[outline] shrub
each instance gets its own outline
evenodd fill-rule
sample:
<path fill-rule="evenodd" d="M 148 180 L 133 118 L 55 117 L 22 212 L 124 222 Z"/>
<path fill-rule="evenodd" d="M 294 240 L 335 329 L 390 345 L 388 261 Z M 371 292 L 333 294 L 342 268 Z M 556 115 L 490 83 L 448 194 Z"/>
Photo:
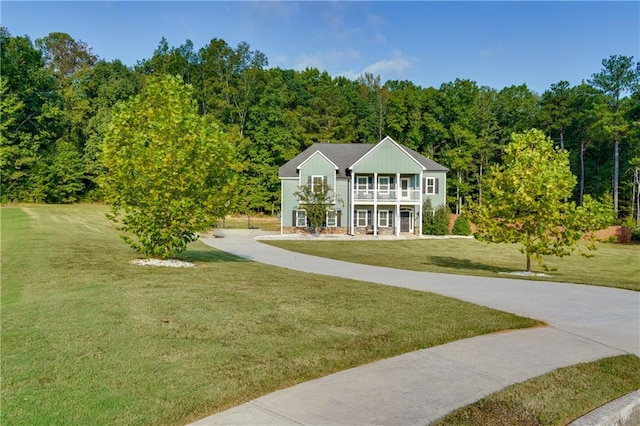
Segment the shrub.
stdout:
<path fill-rule="evenodd" d="M 467 218 L 463 216 L 458 216 L 455 221 L 452 230 L 452 235 L 458 235 L 467 236 L 472 234 L 470 224 Z"/>
<path fill-rule="evenodd" d="M 446 235 L 448 231 L 449 211 L 446 205 L 442 205 L 435 209 L 434 209 L 430 200 L 428 200 L 424 203 L 423 210 L 423 234 L 428 235 Z"/>

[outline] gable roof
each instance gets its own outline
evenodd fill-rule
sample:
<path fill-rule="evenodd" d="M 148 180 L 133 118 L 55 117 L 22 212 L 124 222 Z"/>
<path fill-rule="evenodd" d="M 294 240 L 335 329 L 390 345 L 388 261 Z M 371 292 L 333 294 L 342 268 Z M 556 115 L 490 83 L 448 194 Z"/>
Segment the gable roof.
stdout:
<path fill-rule="evenodd" d="M 362 161 L 368 156 L 385 143 L 390 143 L 398 149 L 409 158 L 418 165 L 422 167 L 423 171 L 426 168 L 414 157 L 410 154 L 400 145 L 387 135 L 383 140 L 378 143 L 374 145 L 374 147 L 365 154 L 349 167 L 351 171 L 356 165 Z"/>
<path fill-rule="evenodd" d="M 300 166 L 313 155 L 318 151 L 337 167 L 337 177 L 347 177 L 347 170 L 370 151 L 375 148 L 378 144 L 367 144 L 359 143 L 345 144 L 315 143 L 279 168 L 279 172 L 278 176 L 281 178 L 293 178 L 298 177 L 298 171 Z M 427 171 L 449 171 L 449 169 L 405 146 L 395 143 L 400 147 L 416 161 L 422 165 Z"/>
<path fill-rule="evenodd" d="M 324 154 L 319 150 L 316 150 L 315 152 L 308 157 L 301 163 L 295 168 L 298 170 L 308 161 L 316 155 L 319 155 L 325 159 L 336 171 L 340 168 Z"/>

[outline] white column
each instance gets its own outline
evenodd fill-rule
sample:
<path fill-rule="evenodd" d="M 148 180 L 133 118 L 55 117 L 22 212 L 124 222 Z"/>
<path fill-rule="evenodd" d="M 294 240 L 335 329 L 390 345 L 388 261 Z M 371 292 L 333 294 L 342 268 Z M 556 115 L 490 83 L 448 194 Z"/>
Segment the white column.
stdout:
<path fill-rule="evenodd" d="M 374 236 L 378 236 L 377 227 L 377 206 L 378 184 L 378 177 L 377 172 L 374 172 L 373 187 L 374 192 L 373 205 L 373 218 L 372 216 L 373 224 L 373 232 Z"/>
<path fill-rule="evenodd" d="M 349 189 L 350 193 L 348 199 L 346 210 L 348 211 L 349 219 L 349 228 L 348 233 L 355 236 L 355 229 L 354 225 L 355 215 L 355 208 L 354 197 L 355 199 L 354 188 L 355 174 L 352 173 L 350 178 Z"/>
<path fill-rule="evenodd" d="M 419 206 L 418 210 L 419 214 L 419 233 L 420 237 L 422 235 L 422 231 L 423 215 L 424 214 L 423 207 L 423 193 L 424 189 L 422 187 L 423 178 L 422 180 L 422 174 L 420 174 L 419 176 L 418 174 L 419 182 L 418 186 L 419 190 Z"/>
<path fill-rule="evenodd" d="M 400 222 L 399 218 L 400 204 L 401 186 L 400 175 L 399 171 L 396 175 L 395 193 L 396 195 L 396 207 L 394 217 L 395 231 L 395 235 L 399 237 L 400 231 Z"/>

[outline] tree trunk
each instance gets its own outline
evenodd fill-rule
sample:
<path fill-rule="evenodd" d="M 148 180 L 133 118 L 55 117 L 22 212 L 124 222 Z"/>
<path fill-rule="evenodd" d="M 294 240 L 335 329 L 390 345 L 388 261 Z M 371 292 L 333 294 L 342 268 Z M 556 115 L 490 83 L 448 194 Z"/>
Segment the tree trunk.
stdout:
<path fill-rule="evenodd" d="M 527 252 L 526 257 L 526 272 L 530 273 L 531 271 L 531 261 L 530 256 Z"/>
<path fill-rule="evenodd" d="M 614 209 L 617 219 L 619 208 L 618 188 L 619 182 L 619 142 L 620 141 L 616 140 L 614 146 L 614 165 L 613 188 L 613 195 Z"/>

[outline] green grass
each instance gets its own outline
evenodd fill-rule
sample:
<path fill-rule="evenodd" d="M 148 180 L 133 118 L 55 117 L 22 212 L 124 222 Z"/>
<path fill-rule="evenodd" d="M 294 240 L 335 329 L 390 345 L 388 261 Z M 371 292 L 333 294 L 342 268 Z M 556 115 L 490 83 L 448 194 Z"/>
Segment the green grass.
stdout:
<path fill-rule="evenodd" d="M 632 355 L 625 355 L 572 366 L 556 370 L 552 372 L 512 386 L 491 395 L 475 403 L 457 410 L 434 424 L 438 426 L 453 425 L 520 426 L 565 425 L 598 407 L 640 388 L 640 358 Z"/>
<path fill-rule="evenodd" d="M 258 215 L 254 216 L 240 215 L 229 215 L 224 220 L 219 220 L 217 224 L 218 228 L 233 229 L 249 229 L 250 226 L 252 230 L 256 228 L 266 231 L 280 231 L 280 219 L 275 216 Z"/>
<path fill-rule="evenodd" d="M 138 256 L 119 239 L 112 224 L 104 218 L 104 206 L 77 205 L 71 206 L 11 206 L 0 209 L 2 230 L 2 358 L 2 404 L 0 424 L 15 425 L 126 424 L 183 424 L 263 395 L 276 389 L 390 356 L 498 330 L 536 326 L 539 322 L 432 294 L 296 272 L 246 261 L 196 242 L 179 258 L 196 262 L 195 268 L 176 269 L 135 266 L 128 262 Z"/>
<path fill-rule="evenodd" d="M 485 244 L 472 239 L 416 239 L 414 240 L 393 240 L 317 241 L 271 240 L 268 244 L 294 251 L 324 257 L 372 265 L 420 271 L 495 277 L 506 277 L 499 273 L 525 270 L 525 256 L 518 251 L 518 246 L 510 244 Z M 550 277 L 535 277 L 530 279 L 576 283 L 615 287 L 640 291 L 640 245 L 606 244 L 599 244 L 594 256 L 586 258 L 575 253 L 568 257 L 561 258 L 549 257 L 544 259 L 551 271 L 545 271 L 532 261 L 533 272 L 546 272 Z"/>

